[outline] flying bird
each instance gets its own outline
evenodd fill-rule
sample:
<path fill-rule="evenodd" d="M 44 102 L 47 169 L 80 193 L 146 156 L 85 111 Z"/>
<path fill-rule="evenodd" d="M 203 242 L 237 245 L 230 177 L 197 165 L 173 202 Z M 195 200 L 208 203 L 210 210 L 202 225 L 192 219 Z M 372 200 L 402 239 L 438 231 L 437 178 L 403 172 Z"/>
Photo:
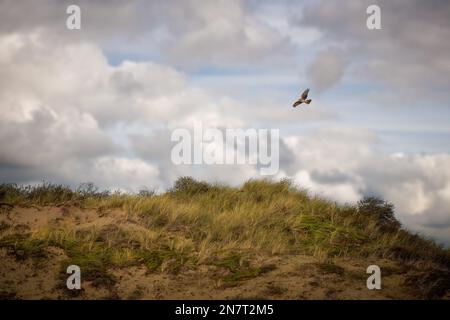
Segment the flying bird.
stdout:
<path fill-rule="evenodd" d="M 310 89 L 308 88 L 303 92 L 301 96 L 293 105 L 294 109 L 296 107 L 302 103 L 310 104 L 312 100 L 311 99 L 307 99 L 308 95 Z"/>

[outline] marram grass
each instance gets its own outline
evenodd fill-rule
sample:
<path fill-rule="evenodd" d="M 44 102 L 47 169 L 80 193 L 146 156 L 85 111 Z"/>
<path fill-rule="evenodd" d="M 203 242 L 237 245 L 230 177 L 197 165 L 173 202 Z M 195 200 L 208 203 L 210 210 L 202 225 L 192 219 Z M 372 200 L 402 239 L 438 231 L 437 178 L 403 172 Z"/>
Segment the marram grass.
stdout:
<path fill-rule="evenodd" d="M 108 273 L 108 268 L 138 265 L 144 265 L 149 272 L 167 272 L 176 273 L 183 268 L 192 268 L 204 264 L 228 268 L 230 272 L 222 277 L 220 281 L 231 285 L 244 278 L 258 276 L 270 267 L 264 265 L 254 266 L 248 263 L 256 257 L 303 254 L 313 256 L 328 269 L 335 257 L 373 257 L 395 259 L 406 263 L 450 266 L 450 252 L 430 240 L 404 230 L 395 218 L 394 209 L 390 204 L 375 198 L 365 198 L 355 205 L 343 205 L 315 196 L 285 180 L 274 182 L 263 180 L 250 180 L 237 188 L 197 181 L 188 177 L 182 177 L 165 193 L 142 192 L 135 194 L 100 192 L 91 183 L 74 190 L 65 186 L 46 183 L 36 186 L 0 185 L 0 203 L 7 206 L 63 206 L 95 210 L 100 214 L 116 210 L 125 211 L 127 223 L 118 223 L 81 229 L 69 224 L 47 227 L 29 234 L 19 234 L 10 228 L 0 228 L 0 246 L 14 250 L 25 256 L 39 257 L 45 253 L 45 248 L 51 246 L 63 249 L 68 258 L 61 267 L 63 271 L 68 264 L 78 264 L 91 279 L 99 279 L 99 275 L 103 275 L 106 282 L 114 282 L 114 278 Z"/>

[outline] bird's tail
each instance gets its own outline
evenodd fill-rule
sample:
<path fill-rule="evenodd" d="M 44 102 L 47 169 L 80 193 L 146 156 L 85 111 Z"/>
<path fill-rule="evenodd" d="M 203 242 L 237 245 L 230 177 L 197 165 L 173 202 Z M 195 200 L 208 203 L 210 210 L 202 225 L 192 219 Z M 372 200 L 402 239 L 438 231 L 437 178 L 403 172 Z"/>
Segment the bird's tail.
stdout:
<path fill-rule="evenodd" d="M 310 104 L 312 100 L 310 99 L 308 99 L 304 101 L 306 104 Z"/>

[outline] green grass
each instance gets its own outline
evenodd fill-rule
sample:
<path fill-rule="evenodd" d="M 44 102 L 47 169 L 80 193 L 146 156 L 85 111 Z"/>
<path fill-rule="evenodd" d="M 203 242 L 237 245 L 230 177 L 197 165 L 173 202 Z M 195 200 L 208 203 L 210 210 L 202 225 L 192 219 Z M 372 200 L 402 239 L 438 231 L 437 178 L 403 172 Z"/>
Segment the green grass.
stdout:
<path fill-rule="evenodd" d="M 45 249 L 48 245 L 46 241 L 42 239 L 38 239 L 28 238 L 27 235 L 21 234 L 14 234 L 10 235 L 7 235 L 0 238 L 0 247 L 6 248 L 10 250 L 16 257 L 16 258 L 21 260 L 29 258 L 34 258 L 38 259 L 46 257 L 46 253 Z"/>
<path fill-rule="evenodd" d="M 75 190 L 73 190 L 67 186 L 59 184 L 53 184 L 45 181 L 41 184 L 37 185 L 28 185 L 8 184 L 6 183 L 0 184 L 0 202 L 12 205 L 20 205 L 24 206 L 33 205 L 49 205 L 72 204 L 79 205 L 85 201 L 91 199 L 99 199 L 111 196 L 111 192 L 107 191 L 100 192 L 92 183 L 82 184 Z"/>
<path fill-rule="evenodd" d="M 256 277 L 264 273 L 271 271 L 275 269 L 275 265 L 251 266 L 248 260 L 244 259 L 241 254 L 237 253 L 232 253 L 220 258 L 216 259 L 212 264 L 218 267 L 227 269 L 229 273 L 222 276 L 220 278 L 224 286 L 228 287 L 237 285 L 240 281 Z"/>
<path fill-rule="evenodd" d="M 149 251 L 147 250 L 143 250 L 136 252 L 136 256 L 138 260 L 143 262 L 147 268 L 149 272 L 155 272 L 162 269 L 161 268 L 164 262 L 168 262 L 167 270 L 171 273 L 178 273 L 182 266 L 186 264 L 189 260 L 189 257 L 185 256 L 181 253 L 167 249 L 162 249 Z"/>

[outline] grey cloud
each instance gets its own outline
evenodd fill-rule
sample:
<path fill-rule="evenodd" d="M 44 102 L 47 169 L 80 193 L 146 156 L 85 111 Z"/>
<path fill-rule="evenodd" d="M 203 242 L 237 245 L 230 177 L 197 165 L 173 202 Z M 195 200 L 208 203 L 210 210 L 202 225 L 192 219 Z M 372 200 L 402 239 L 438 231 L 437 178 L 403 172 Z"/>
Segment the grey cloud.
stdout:
<path fill-rule="evenodd" d="M 338 169 L 334 169 L 327 171 L 313 170 L 310 172 L 311 178 L 315 181 L 322 184 L 334 184 L 345 183 L 351 181 L 352 181 L 352 177 L 350 177 L 347 173 L 343 172 Z"/>
<path fill-rule="evenodd" d="M 143 27 L 143 20 L 137 18 L 143 14 L 138 5 L 142 1 L 124 1 L 116 0 L 108 1 L 108 7 L 103 1 L 97 0 L 79 0 L 75 1 L 65 0 L 60 1 L 56 0 L 43 0 L 38 2 L 30 0 L 19 1 L 9 0 L 5 0 L 0 3 L 0 33 L 31 32 L 37 29 L 46 29 L 60 35 L 60 39 L 67 38 L 66 41 L 82 40 L 112 41 L 120 37 L 133 38 L 137 31 Z M 66 12 L 66 8 L 73 3 L 81 7 L 81 31 L 69 31 L 66 27 L 66 20 L 68 16 Z M 148 13 L 156 15 L 156 12 L 148 10 Z"/>
<path fill-rule="evenodd" d="M 105 154 L 111 154 L 115 152 L 116 148 L 108 136 L 96 128 L 90 128 L 83 123 L 79 124 L 75 123 L 69 123 L 67 119 L 59 120 L 47 110 L 37 110 L 32 112 L 32 119 L 24 122 L 8 122 L 0 119 L 1 126 L 0 131 L 2 150 L 0 154 L 0 158 L 3 162 L 27 165 L 35 165 L 40 162 L 46 163 L 46 165 L 57 165 L 58 162 L 67 157 L 76 158 L 89 158 Z M 71 120 L 84 122 L 84 121 L 75 115 Z"/>
<path fill-rule="evenodd" d="M 439 1 L 397 0 L 391 1 L 351 0 L 349 1 L 321 1 L 315 2 L 306 7 L 300 24 L 317 28 L 323 32 L 324 36 L 322 40 L 342 47 L 351 54 L 354 64 L 353 72 L 355 76 L 395 85 L 391 90 L 403 90 L 401 96 L 403 101 L 409 101 L 431 90 L 438 92 L 429 99 L 440 99 L 444 91 L 436 89 L 450 86 L 450 43 L 443 40 L 450 38 L 450 3 L 446 1 Z M 366 8 L 372 4 L 378 4 L 381 9 L 382 30 L 367 30 L 366 25 Z"/>
<path fill-rule="evenodd" d="M 62 181 L 73 184 L 80 172 L 74 170 L 68 178 L 64 172 L 67 168 L 67 164 L 75 162 L 85 163 L 100 156 L 118 154 L 118 149 L 106 134 L 95 128 L 91 128 L 75 122 L 81 119 L 74 115 L 72 119 L 75 123 L 58 120 L 56 116 L 52 116 L 48 110 L 37 110 L 32 113 L 32 119 L 24 122 L 10 122 L 0 119 L 0 143 L 2 147 L 0 154 L 0 177 L 3 182 L 22 182 L 27 183 L 45 180 L 52 181 Z"/>
<path fill-rule="evenodd" d="M 172 147 L 177 143 L 170 140 L 172 131 L 166 128 L 152 131 L 152 133 L 146 135 L 140 134 L 128 135 L 134 153 L 140 158 L 157 166 L 159 170 L 159 179 L 164 182 L 164 188 L 168 187 L 180 176 L 192 176 L 198 179 L 206 180 L 212 182 L 227 183 L 233 185 L 237 185 L 251 178 L 259 175 L 259 165 L 208 165 L 204 164 L 188 165 L 176 165 L 172 163 L 171 158 Z M 280 166 L 289 171 L 293 171 L 293 154 L 281 139 L 280 144 Z M 225 135 L 225 128 L 218 128 Z M 192 132 L 190 127 L 184 127 L 188 130 Z M 250 152 L 247 147 L 245 152 Z"/>
<path fill-rule="evenodd" d="M 235 65 L 241 63 L 251 63 L 255 61 L 262 61 L 269 57 L 273 64 L 276 55 L 287 53 L 290 48 L 287 41 L 275 30 L 252 16 L 251 10 L 243 1 L 234 1 L 218 2 L 184 1 L 175 8 L 171 7 L 168 11 L 173 23 L 167 27 L 176 35 L 176 43 L 170 43 L 171 48 L 167 52 L 172 56 L 174 61 L 184 61 L 189 64 L 202 64 L 209 63 L 215 65 L 226 65 L 231 62 Z"/>
<path fill-rule="evenodd" d="M 229 66 L 238 64 L 242 66 L 263 63 L 267 66 L 285 63 L 289 58 L 289 53 L 292 48 L 287 38 L 263 21 L 254 17 L 255 4 L 250 4 L 240 0 L 206 2 L 197 0 L 161 1 L 147 1 L 141 0 L 125 1 L 113 0 L 106 5 L 103 1 L 81 0 L 74 2 L 81 7 L 82 26 L 80 31 L 69 31 L 66 27 L 66 9 L 73 1 L 44 0 L 40 1 L 8 1 L 0 3 L 0 33 L 29 32 L 44 29 L 54 33 L 55 41 L 70 43 L 77 41 L 93 41 L 99 44 L 113 56 L 134 55 L 147 58 L 157 58 L 161 61 L 187 68 L 209 66 Z"/>
<path fill-rule="evenodd" d="M 120 70 L 116 70 L 112 75 L 110 79 L 111 84 L 116 91 L 121 93 L 125 95 L 132 95 L 135 93 L 141 92 L 144 88 L 144 84 L 135 78 L 132 72 L 128 72 Z"/>
<path fill-rule="evenodd" d="M 284 170 L 287 174 L 291 175 L 294 174 L 297 169 L 294 152 L 288 147 L 283 139 L 280 140 L 279 149 L 279 164 L 280 170 Z"/>
<path fill-rule="evenodd" d="M 341 79 L 343 77 L 346 66 L 346 62 L 341 51 L 335 50 L 325 50 L 327 51 L 322 51 L 317 54 L 314 60 L 309 67 L 309 74 L 312 80 L 315 87 L 319 92 L 327 89 L 338 83 Z"/>
<path fill-rule="evenodd" d="M 154 130 L 149 134 L 130 134 L 128 137 L 133 151 L 139 158 L 144 160 L 147 162 L 155 164 L 159 170 L 159 178 L 163 183 L 162 188 L 168 188 L 171 184 L 179 175 L 178 168 L 170 160 L 172 144 L 170 139 L 171 135 L 171 131 L 166 128 L 164 129 L 158 129 Z"/>

